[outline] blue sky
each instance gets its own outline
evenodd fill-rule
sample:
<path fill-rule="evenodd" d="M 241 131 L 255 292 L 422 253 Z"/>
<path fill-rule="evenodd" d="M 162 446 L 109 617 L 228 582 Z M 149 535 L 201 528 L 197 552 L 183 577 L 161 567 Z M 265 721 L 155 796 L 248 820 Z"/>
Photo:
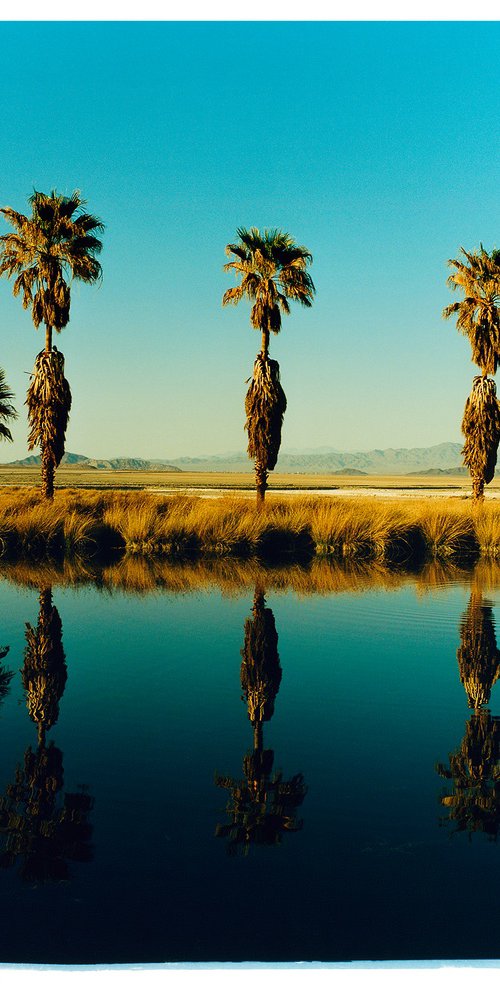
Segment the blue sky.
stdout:
<path fill-rule="evenodd" d="M 69 193 L 77 187 L 105 224 L 102 286 L 72 286 L 71 322 L 56 341 L 64 356 L 74 399 L 66 449 L 92 456 L 123 455 L 164 458 L 245 449 L 243 399 L 260 337 L 249 324 L 249 305 L 221 309 L 222 293 L 235 282 L 223 269 L 225 244 L 233 240 L 237 226 L 282 227 L 312 252 L 316 300 L 310 311 L 296 307 L 271 345 L 271 355 L 279 361 L 288 404 L 282 448 L 369 449 L 460 441 L 460 419 L 475 370 L 468 343 L 440 313 L 449 300 L 446 259 L 457 256 L 459 247 L 500 246 L 500 205 L 498 191 L 499 23 L 436 22 L 180 22 L 1 23 L 4 88 L 1 101 L 0 203 L 24 211 L 33 188 Z M 0 284 L 1 362 L 21 413 L 13 446 L 0 447 L 1 461 L 27 455 L 24 395 L 36 352 L 44 343 L 5 279 Z"/>

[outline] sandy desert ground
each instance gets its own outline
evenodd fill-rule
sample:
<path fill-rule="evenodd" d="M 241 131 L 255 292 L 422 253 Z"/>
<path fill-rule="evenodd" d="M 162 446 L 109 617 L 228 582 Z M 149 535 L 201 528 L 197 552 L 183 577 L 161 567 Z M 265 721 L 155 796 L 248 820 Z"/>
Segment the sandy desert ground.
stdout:
<path fill-rule="evenodd" d="M 471 482 L 468 476 L 337 476 L 330 474 L 289 474 L 277 473 L 270 476 L 269 493 L 338 495 L 353 496 L 358 494 L 377 497 L 420 497 L 425 496 L 465 497 L 471 495 Z M 145 490 L 161 493 L 183 492 L 198 493 L 208 496 L 219 496 L 234 490 L 252 497 L 255 491 L 253 473 L 212 473 L 194 472 L 168 473 L 157 471 L 112 471 L 62 466 L 56 472 L 56 487 Z M 38 467 L 14 468 L 0 464 L 0 486 L 39 486 L 40 473 Z M 500 478 L 495 478 L 486 489 L 486 496 L 490 499 L 500 499 Z"/>

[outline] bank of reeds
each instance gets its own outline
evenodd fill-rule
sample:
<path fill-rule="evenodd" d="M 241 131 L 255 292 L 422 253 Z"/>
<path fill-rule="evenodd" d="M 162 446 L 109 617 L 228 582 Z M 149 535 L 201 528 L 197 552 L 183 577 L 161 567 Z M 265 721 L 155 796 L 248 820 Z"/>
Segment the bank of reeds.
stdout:
<path fill-rule="evenodd" d="M 470 502 L 443 497 L 439 500 L 387 500 L 364 497 L 270 497 L 265 509 L 258 511 L 250 500 L 233 495 L 213 499 L 179 494 L 166 496 L 130 491 L 91 491 L 72 489 L 56 491 L 53 502 L 42 501 L 38 492 L 19 487 L 0 490 L 0 555 L 4 558 L 28 557 L 37 559 L 68 558 L 90 559 L 107 552 L 154 558 L 242 558 L 281 559 L 302 561 L 318 557 L 341 560 L 376 560 L 386 563 L 414 562 L 420 564 L 427 559 L 473 561 L 479 557 L 500 558 L 500 508 L 490 501 L 474 508 Z"/>

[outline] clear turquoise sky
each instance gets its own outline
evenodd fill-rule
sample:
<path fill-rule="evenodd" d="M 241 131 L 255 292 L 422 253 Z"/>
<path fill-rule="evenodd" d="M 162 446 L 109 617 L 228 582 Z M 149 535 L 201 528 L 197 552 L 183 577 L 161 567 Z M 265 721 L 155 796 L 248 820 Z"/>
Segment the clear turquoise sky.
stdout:
<path fill-rule="evenodd" d="M 92 456 L 124 455 L 165 458 L 245 449 L 243 399 L 260 337 L 249 324 L 249 305 L 221 309 L 221 295 L 235 281 L 222 271 L 225 244 L 234 239 L 237 226 L 282 227 L 312 252 L 317 297 L 311 310 L 296 307 L 271 345 L 288 399 L 282 448 L 369 449 L 459 441 L 462 410 L 475 371 L 467 342 L 440 313 L 449 300 L 446 261 L 464 247 L 500 247 L 499 167 L 500 23 L 462 23 L 240 23 L 4 23 L 0 24 L 2 60 L 0 203 L 24 211 L 33 188 L 69 193 L 79 187 L 92 211 L 105 221 L 102 286 L 72 288 L 71 322 L 56 341 L 64 353 L 74 401 L 66 449 Z M 44 342 L 5 279 L 0 284 L 1 364 L 16 395 L 20 416 L 13 446 L 0 447 L 1 461 L 27 455 L 24 396 L 35 354 Z"/>

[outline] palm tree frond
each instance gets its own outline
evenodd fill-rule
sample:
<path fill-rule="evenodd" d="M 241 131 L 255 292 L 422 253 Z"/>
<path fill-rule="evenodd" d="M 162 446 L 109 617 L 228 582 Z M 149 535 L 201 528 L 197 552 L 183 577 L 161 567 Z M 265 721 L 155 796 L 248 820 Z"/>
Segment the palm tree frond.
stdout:
<path fill-rule="evenodd" d="M 0 237 L 0 275 L 19 276 L 29 268 L 32 273 L 20 282 L 18 276 L 13 294 L 18 294 L 22 287 L 24 308 L 31 307 L 34 324 L 37 328 L 42 321 L 49 327 L 60 331 L 69 321 L 70 289 L 66 282 L 66 276 L 88 283 L 97 282 L 102 277 L 102 268 L 96 257 L 102 250 L 102 242 L 95 234 L 103 231 L 104 225 L 100 219 L 83 211 L 84 202 L 78 190 L 68 197 L 60 195 L 54 190 L 48 195 L 35 189 L 29 200 L 33 213 L 29 218 L 7 206 L 0 211 L 17 232 Z M 38 290 L 33 294 L 35 283 Z"/>
<path fill-rule="evenodd" d="M 10 400 L 15 396 L 7 384 L 4 371 L 0 367 L 0 437 L 12 442 L 12 435 L 7 422 L 17 419 L 18 415 Z"/>

